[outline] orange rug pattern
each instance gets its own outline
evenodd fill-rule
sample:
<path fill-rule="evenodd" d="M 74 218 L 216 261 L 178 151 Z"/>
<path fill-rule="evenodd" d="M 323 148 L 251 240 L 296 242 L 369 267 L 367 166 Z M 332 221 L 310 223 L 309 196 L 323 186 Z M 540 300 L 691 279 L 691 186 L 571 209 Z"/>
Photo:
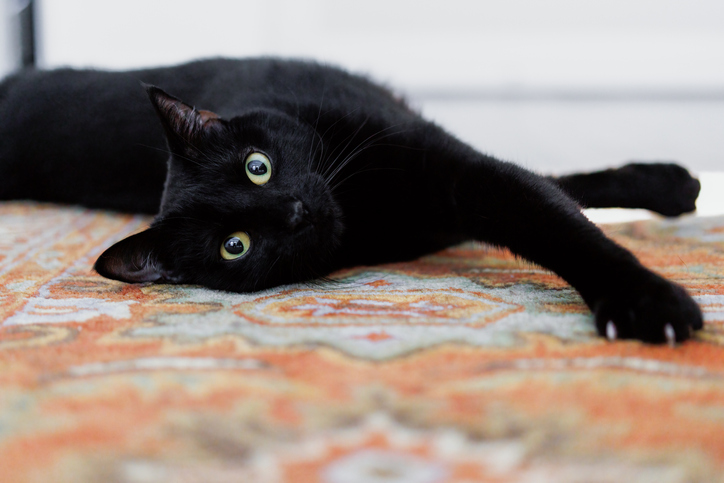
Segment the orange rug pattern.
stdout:
<path fill-rule="evenodd" d="M 130 285 L 104 279 L 92 272 L 92 263 L 105 247 L 147 225 L 149 218 L 30 203 L 0 204 L 0 482 L 218 483 L 225 482 L 288 483 L 655 482 L 723 482 L 724 466 L 724 217 L 642 222 L 605 227 L 611 236 L 637 254 L 646 265 L 687 287 L 703 307 L 706 327 L 693 340 L 676 348 L 649 346 L 636 342 L 610 343 L 595 336 L 593 320 L 580 297 L 558 277 L 502 251 L 471 243 L 411 262 L 353 269 L 335 274 L 333 283 L 287 286 L 248 295 L 217 292 L 193 286 Z"/>

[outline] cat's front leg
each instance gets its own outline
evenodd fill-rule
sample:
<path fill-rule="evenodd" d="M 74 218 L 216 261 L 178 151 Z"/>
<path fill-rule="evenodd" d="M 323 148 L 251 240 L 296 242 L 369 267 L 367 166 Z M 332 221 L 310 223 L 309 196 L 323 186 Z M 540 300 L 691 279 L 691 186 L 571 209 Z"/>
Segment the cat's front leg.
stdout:
<path fill-rule="evenodd" d="M 449 187 L 460 228 L 466 236 L 509 248 L 513 252 L 555 272 L 576 288 L 594 313 L 599 334 L 612 338 L 632 338 L 654 343 L 684 341 L 690 337 L 690 330 L 702 329 L 702 316 L 699 307 L 683 288 L 644 268 L 632 254 L 605 236 L 602 231 L 583 216 L 575 202 L 547 180 L 514 165 L 478 155 L 456 164 L 454 178 Z"/>

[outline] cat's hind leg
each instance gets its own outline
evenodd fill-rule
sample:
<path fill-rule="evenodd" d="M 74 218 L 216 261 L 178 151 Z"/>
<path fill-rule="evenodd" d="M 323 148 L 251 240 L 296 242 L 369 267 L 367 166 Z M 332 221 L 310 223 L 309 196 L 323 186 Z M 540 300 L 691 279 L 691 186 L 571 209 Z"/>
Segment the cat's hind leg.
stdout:
<path fill-rule="evenodd" d="M 694 211 L 696 207 L 695 203 L 700 190 L 700 183 L 684 168 L 676 164 L 666 163 L 631 163 L 618 168 L 588 173 L 579 173 L 558 177 L 548 177 L 570 196 L 584 207 L 591 208 L 617 207 L 622 208 L 641 208 L 650 210 L 666 216 L 676 216 Z"/>

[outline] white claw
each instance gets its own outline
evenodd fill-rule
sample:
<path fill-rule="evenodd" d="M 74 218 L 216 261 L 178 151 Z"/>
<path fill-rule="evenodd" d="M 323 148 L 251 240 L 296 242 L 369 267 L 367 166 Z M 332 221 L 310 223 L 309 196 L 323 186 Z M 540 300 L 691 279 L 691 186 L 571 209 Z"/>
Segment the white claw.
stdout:
<path fill-rule="evenodd" d="M 617 329 L 613 321 L 608 321 L 606 327 L 606 336 L 610 341 L 614 341 L 616 340 L 618 335 L 617 333 Z"/>
<path fill-rule="evenodd" d="M 670 324 L 666 324 L 664 328 L 664 334 L 666 339 L 669 346 L 674 347 L 676 344 L 676 336 L 675 331 L 672 325 Z"/>

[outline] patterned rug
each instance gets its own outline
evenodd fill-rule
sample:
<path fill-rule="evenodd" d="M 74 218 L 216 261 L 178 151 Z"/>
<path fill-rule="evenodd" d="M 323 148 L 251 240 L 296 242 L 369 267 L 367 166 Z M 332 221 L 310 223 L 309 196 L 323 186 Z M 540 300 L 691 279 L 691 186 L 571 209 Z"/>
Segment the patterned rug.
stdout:
<path fill-rule="evenodd" d="M 193 286 L 129 285 L 101 278 L 90 269 L 97 255 L 113 242 L 146 226 L 148 218 L 29 203 L 0 204 L 0 482 L 219 483 L 223 482 L 286 483 L 656 482 L 723 482 L 724 464 L 724 217 L 644 222 L 606 226 L 607 232 L 638 255 L 645 264 L 688 287 L 705 311 L 706 328 L 691 341 L 676 348 L 649 346 L 634 342 L 609 343 L 595 336 L 592 318 L 578 295 L 558 277 L 500 251 L 476 244 L 463 245 L 413 262 L 354 269 L 335 274 L 333 284 L 287 286 L 249 295 L 216 292 Z"/>

